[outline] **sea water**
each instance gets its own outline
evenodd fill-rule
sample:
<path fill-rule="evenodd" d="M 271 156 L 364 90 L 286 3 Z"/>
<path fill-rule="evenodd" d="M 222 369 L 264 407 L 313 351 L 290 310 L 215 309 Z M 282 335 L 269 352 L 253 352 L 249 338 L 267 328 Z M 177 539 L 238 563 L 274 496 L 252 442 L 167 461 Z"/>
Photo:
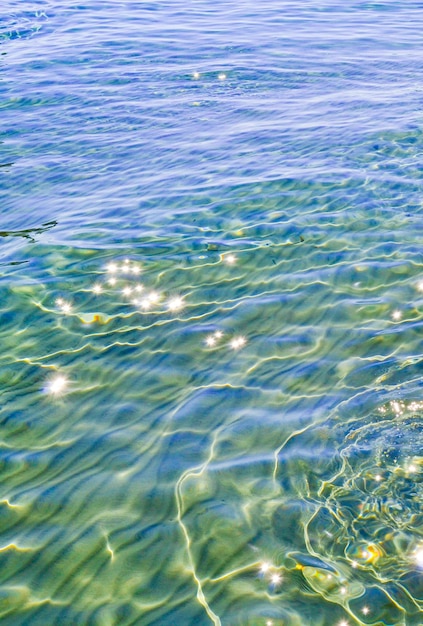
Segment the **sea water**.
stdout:
<path fill-rule="evenodd" d="M 0 482 L 0 619 L 3 626 L 286 626 L 421 625 L 423 621 L 423 449 L 422 326 L 423 314 L 422 201 L 423 108 L 422 65 L 423 4 L 417 1 L 251 0 L 187 0 L 65 2 L 61 0 L 4 0 L 0 20 L 0 293 Z"/>

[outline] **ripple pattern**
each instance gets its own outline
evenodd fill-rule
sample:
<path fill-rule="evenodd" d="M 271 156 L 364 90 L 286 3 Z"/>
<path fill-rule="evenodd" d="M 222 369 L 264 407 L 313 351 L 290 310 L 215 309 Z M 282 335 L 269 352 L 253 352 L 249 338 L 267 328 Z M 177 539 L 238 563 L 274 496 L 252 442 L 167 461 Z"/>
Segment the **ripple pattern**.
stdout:
<path fill-rule="evenodd" d="M 353 2 L 344 7 L 330 0 L 306 3 L 242 2 L 98 2 L 71 4 L 56 0 L 21 3 L 9 0 L 0 27 L 2 90 L 0 253 L 0 619 L 5 626 L 208 626 L 421 626 L 423 621 L 422 442 L 421 328 L 423 319 L 420 48 L 423 15 L 419 2 Z"/>

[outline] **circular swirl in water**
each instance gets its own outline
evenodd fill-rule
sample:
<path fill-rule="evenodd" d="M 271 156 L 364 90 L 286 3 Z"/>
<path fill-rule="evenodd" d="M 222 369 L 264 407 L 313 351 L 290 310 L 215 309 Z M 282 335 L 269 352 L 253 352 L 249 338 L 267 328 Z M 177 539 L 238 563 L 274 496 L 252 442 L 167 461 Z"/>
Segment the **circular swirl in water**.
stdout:
<path fill-rule="evenodd" d="M 274 517 L 275 533 L 288 551 L 287 567 L 300 569 L 308 587 L 325 599 L 342 606 L 355 619 L 364 624 L 422 624 L 423 578 L 420 570 L 423 565 L 423 516 L 421 509 L 423 494 L 423 459 L 421 445 L 423 401 L 395 399 L 376 407 L 365 407 L 364 416 L 357 419 L 357 407 L 352 403 L 339 411 L 336 417 L 317 427 L 313 427 L 290 440 L 279 453 L 277 478 L 287 495 L 293 490 L 297 492 L 298 500 L 295 533 L 287 532 L 286 516 L 293 517 L 287 507 Z M 315 450 L 320 439 L 323 453 L 307 459 L 307 450 Z M 300 552 L 292 551 L 293 547 L 303 546 Z"/>

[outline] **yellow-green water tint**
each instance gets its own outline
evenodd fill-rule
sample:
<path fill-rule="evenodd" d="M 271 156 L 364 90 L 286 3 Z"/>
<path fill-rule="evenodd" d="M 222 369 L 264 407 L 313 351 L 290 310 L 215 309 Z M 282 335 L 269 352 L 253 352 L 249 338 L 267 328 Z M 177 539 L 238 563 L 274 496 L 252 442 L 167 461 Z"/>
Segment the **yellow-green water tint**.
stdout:
<path fill-rule="evenodd" d="M 420 301 L 418 268 L 410 267 L 405 282 L 387 271 L 387 286 L 372 285 L 370 298 L 382 300 L 378 317 L 372 311 L 366 322 L 360 304 L 345 305 L 332 284 L 295 281 L 295 262 L 286 260 L 286 249 L 237 247 L 236 262 L 228 263 L 220 252 L 152 257 L 139 251 L 121 256 L 87 250 L 65 250 L 34 244 L 27 251 L 42 263 L 34 280 L 19 268 L 4 291 L 2 309 L 6 322 L 2 335 L 2 498 L 1 505 L 2 615 L 12 623 L 181 624 L 194 622 L 221 624 L 325 624 L 330 623 L 417 624 L 421 613 L 421 565 L 423 550 L 421 499 L 423 464 L 420 444 L 422 402 L 419 398 L 417 347 L 413 319 L 394 321 L 381 295 L 392 289 L 412 295 L 416 309 Z M 284 273 L 282 266 L 289 261 L 292 273 Z M 317 295 L 311 306 L 307 293 Z"/>

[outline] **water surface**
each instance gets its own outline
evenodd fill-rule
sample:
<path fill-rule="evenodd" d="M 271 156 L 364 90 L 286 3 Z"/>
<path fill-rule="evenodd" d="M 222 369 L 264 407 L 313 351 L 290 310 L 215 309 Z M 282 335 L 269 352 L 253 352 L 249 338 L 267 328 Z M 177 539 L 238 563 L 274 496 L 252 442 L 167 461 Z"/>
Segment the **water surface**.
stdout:
<path fill-rule="evenodd" d="M 20 2 L 7 0 L 0 18 L 1 117 L 0 174 L 1 404 L 0 421 L 0 614 L 3 625 L 178 626 L 342 626 L 358 624 L 420 626 L 423 622 L 423 489 L 421 339 L 423 306 L 422 231 L 422 55 L 423 5 L 416 1 L 349 2 L 346 7 L 333 0 L 288 1 L 94 2 L 83 5 L 54 0 Z"/>

